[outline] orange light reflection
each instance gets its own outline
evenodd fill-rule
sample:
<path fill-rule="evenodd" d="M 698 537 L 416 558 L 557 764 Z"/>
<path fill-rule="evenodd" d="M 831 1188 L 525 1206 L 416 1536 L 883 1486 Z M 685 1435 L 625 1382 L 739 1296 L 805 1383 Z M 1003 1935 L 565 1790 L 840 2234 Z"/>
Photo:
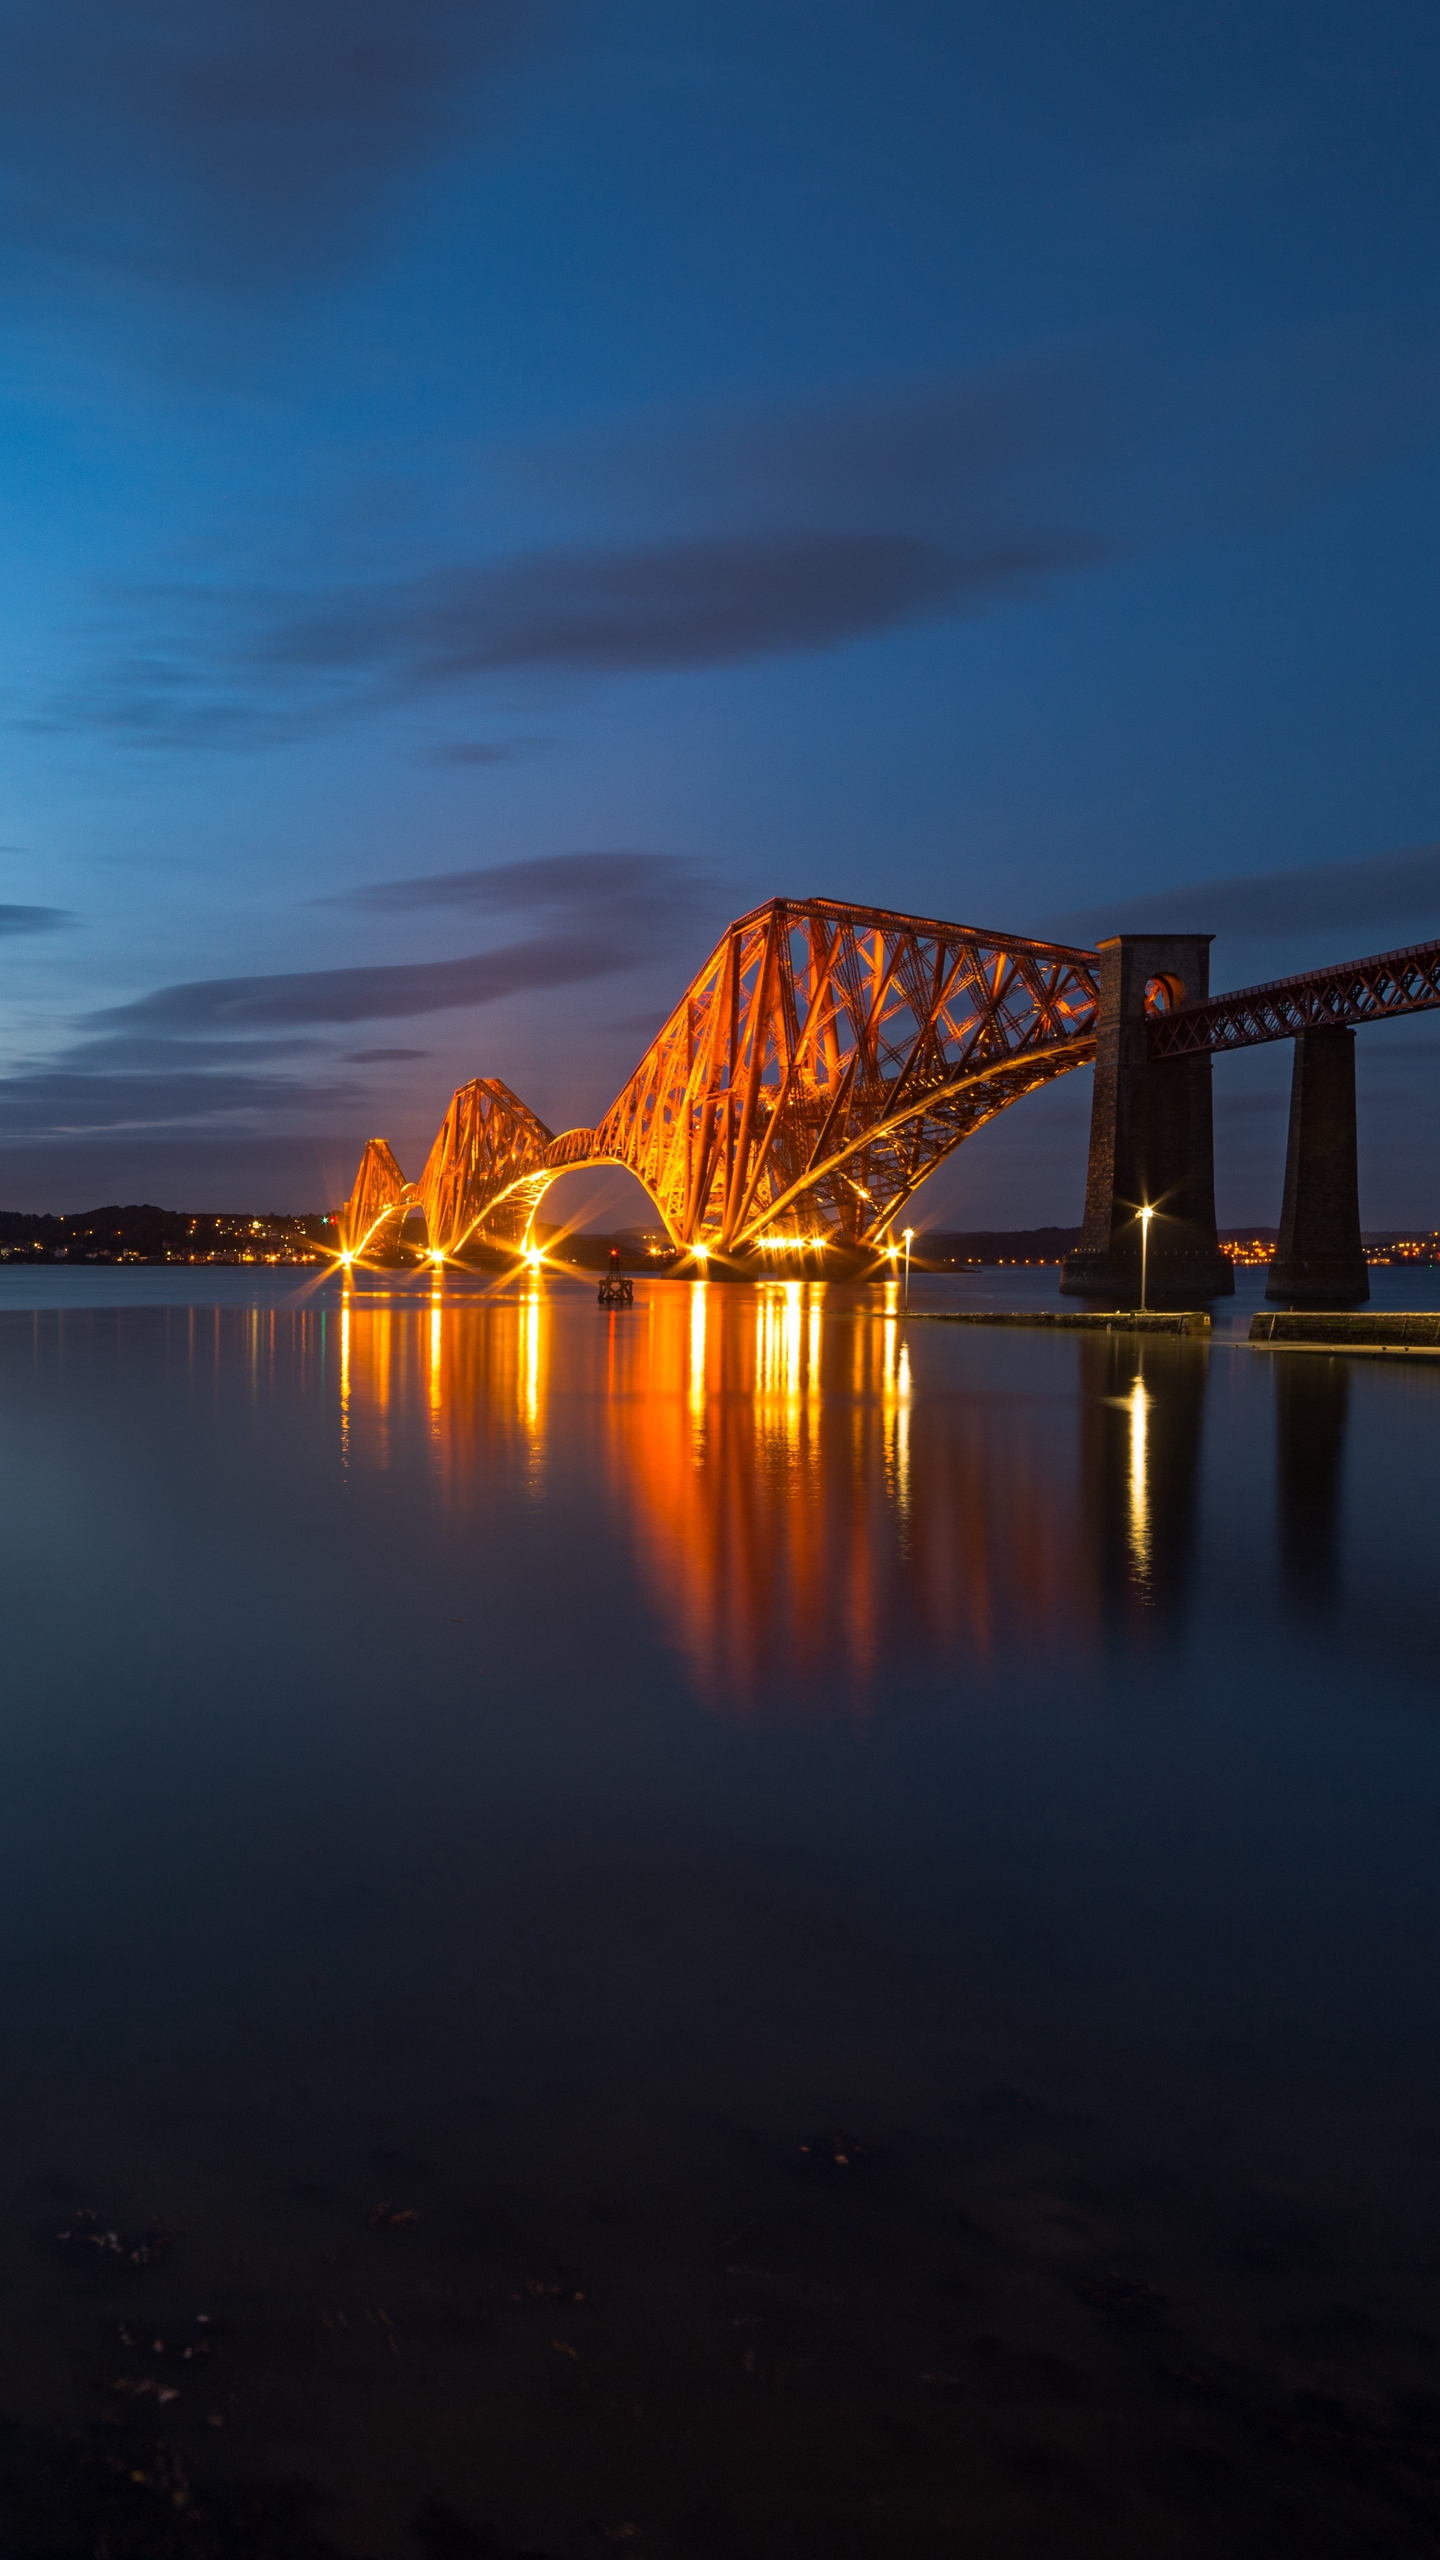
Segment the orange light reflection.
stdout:
<path fill-rule="evenodd" d="M 1008 1626 L 1073 1653 L 1078 1631 L 1100 1626 L 1100 1567 L 1084 1504 L 1074 1500 L 1075 1407 L 1072 1398 L 919 1392 L 911 1344 L 885 1290 L 848 1297 L 814 1281 L 658 1284 L 630 1310 L 599 1312 L 589 1297 L 537 1273 L 515 1287 L 471 1295 L 447 1282 L 407 1301 L 347 1290 L 340 1312 L 341 1451 L 352 1470 L 389 1468 L 410 1416 L 421 1422 L 442 1502 L 536 1497 L 552 1461 L 551 1400 L 563 1396 L 567 1423 L 553 1455 L 631 1542 L 650 1607 L 683 1654 L 696 1687 L 717 1704 L 742 1711 L 761 1699 L 860 1704 L 882 1697 L 888 1667 L 943 1660 L 949 1679 L 986 1671 Z M 1144 1389 L 1131 1407 L 1131 1500 L 1144 1506 Z"/>

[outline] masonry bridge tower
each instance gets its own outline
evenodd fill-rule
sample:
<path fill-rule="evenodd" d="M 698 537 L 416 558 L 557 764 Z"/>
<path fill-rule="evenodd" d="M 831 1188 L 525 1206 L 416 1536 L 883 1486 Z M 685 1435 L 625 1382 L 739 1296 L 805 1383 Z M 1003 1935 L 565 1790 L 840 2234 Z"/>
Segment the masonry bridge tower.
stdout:
<path fill-rule="evenodd" d="M 1210 936 L 1121 934 L 1100 943 L 1095 1075 L 1084 1225 L 1080 1245 L 1064 1266 L 1062 1292 L 1111 1304 L 1133 1301 L 1139 1291 L 1143 1231 L 1148 1226 L 1147 1295 L 1154 1306 L 1177 1306 L 1233 1291 L 1233 1269 L 1218 1249 L 1214 1203 L 1211 1060 L 1238 1048 L 1289 1038 L 1294 1047 L 1286 1168 L 1278 1241 L 1267 1284 L 1270 1299 L 1310 1307 L 1355 1305 L 1370 1295 L 1359 1220 L 1354 1048 L 1356 1029 L 1367 1022 L 1440 1006 L 1440 943 L 1423 944 L 1211 998 L 1208 985 Z"/>
<path fill-rule="evenodd" d="M 1233 1265 L 1218 1245 L 1215 1211 L 1211 1058 L 1208 1053 L 1159 1063 L 1149 1057 L 1151 1018 L 1208 997 L 1210 935 L 1120 936 L 1099 945 L 1100 987 L 1085 1216 L 1080 1246 L 1066 1263 L 1061 1285 L 1066 1294 L 1134 1304 L 1141 1296 L 1142 1206 L 1155 1208 L 1146 1253 L 1146 1293 L 1153 1305 L 1191 1305 L 1234 1290 Z"/>

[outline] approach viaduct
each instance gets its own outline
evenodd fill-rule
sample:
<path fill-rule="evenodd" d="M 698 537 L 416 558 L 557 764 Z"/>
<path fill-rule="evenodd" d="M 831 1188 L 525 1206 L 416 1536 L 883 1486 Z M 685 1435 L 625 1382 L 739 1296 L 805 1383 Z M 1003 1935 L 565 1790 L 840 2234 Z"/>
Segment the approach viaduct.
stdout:
<path fill-rule="evenodd" d="M 1082 1243 L 1063 1268 L 1062 1291 L 1112 1304 L 1133 1302 L 1140 1286 L 1141 1207 L 1151 1207 L 1147 1294 L 1155 1306 L 1192 1304 L 1233 1290 L 1233 1270 L 1216 1237 L 1211 1084 L 1213 1057 L 1277 1038 L 1295 1043 L 1288 1148 L 1279 1242 L 1266 1293 L 1296 1305 L 1352 1305 L 1369 1294 L 1358 1215 L 1353 1037 L 1361 1024 L 1440 1006 L 1440 943 L 1431 943 L 1210 998 L 1208 934 L 1119 934 L 1088 951 L 831 900 L 773 900 L 732 923 L 598 1126 L 554 1134 L 498 1079 L 477 1078 L 456 1091 L 418 1183 L 409 1184 L 384 1140 L 369 1142 L 340 1222 L 344 1254 L 354 1260 L 390 1247 L 418 1208 L 434 1258 L 451 1259 L 471 1243 L 518 1248 L 548 1187 L 567 1170 L 618 1164 L 641 1180 L 674 1243 L 703 1263 L 744 1267 L 825 1246 L 835 1268 L 878 1257 L 911 1195 L 946 1156 L 1001 1110 L 1076 1067 L 1096 1068 Z"/>

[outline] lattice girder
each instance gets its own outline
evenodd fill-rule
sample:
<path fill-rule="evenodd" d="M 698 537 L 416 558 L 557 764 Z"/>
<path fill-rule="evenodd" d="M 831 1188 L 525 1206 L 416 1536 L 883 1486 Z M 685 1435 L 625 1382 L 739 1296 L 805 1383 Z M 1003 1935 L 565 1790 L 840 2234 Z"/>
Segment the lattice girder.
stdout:
<path fill-rule="evenodd" d="M 552 1178 L 545 1160 L 554 1135 L 501 1080 L 477 1078 L 456 1090 L 417 1186 L 431 1248 L 448 1256 L 454 1253 L 479 1229 L 495 1242 L 521 1242 L 535 1208 Z"/>
<path fill-rule="evenodd" d="M 1095 954 L 829 900 L 773 901 L 732 924 L 598 1127 L 552 1134 L 498 1079 L 476 1079 L 455 1094 L 418 1187 L 433 1248 L 451 1254 L 478 1228 L 496 1241 L 519 1242 L 542 1192 L 565 1170 L 620 1164 L 640 1179 L 676 1244 L 741 1255 L 770 1232 L 876 1244 L 915 1189 L 951 1150 L 1012 1101 L 1093 1058 L 1098 982 Z"/>
<path fill-rule="evenodd" d="M 343 1251 L 351 1255 L 378 1251 L 387 1243 L 393 1242 L 418 1194 L 407 1181 L 386 1140 L 372 1137 L 363 1152 L 354 1187 L 338 1218 Z"/>
<path fill-rule="evenodd" d="M 740 1252 L 780 1220 L 785 1228 L 872 1242 L 941 1157 L 1009 1100 L 1092 1056 L 1097 986 L 1093 954 L 827 901 L 774 901 L 733 925 L 588 1143 L 585 1160 L 623 1163 L 646 1185 L 675 1242 Z"/>
<path fill-rule="evenodd" d="M 1277 980 L 1153 1016 L 1148 1033 L 1149 1056 L 1157 1058 L 1221 1052 L 1289 1037 L 1312 1028 L 1357 1026 L 1376 1019 L 1398 1017 L 1440 1007 L 1440 942 L 1430 942 Z"/>

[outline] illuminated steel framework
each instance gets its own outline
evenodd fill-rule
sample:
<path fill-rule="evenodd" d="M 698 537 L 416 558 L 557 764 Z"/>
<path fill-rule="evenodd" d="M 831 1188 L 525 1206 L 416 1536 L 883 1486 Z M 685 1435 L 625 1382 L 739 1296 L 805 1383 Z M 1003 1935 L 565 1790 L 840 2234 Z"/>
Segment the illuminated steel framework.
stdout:
<path fill-rule="evenodd" d="M 1148 1030 L 1148 1053 L 1152 1060 L 1231 1050 L 1290 1037 L 1309 1030 L 1348 1027 L 1440 1007 L 1440 942 L 1432 942 L 1235 991 L 1192 1006 L 1153 1012 Z"/>
<path fill-rule="evenodd" d="M 522 1241 L 542 1194 L 563 1171 L 619 1164 L 643 1183 L 675 1244 L 701 1253 L 746 1254 L 770 1244 L 836 1243 L 876 1248 L 914 1190 L 956 1146 L 1009 1104 L 1094 1057 L 1098 980 L 1095 953 L 829 900 L 775 900 L 739 919 L 728 930 L 598 1127 L 555 1136 L 498 1080 L 477 1080 L 457 1091 L 418 1186 L 407 1186 L 388 1147 L 372 1140 L 341 1222 L 346 1249 L 358 1254 L 420 1204 L 433 1253 L 453 1254 L 471 1235 L 502 1244 Z"/>
<path fill-rule="evenodd" d="M 547 1166 L 554 1135 L 501 1080 L 476 1078 L 456 1091 L 434 1142 L 417 1188 L 431 1250 L 448 1256 L 458 1250 L 483 1219 L 496 1242 L 522 1243 L 536 1206 L 554 1177 Z"/>
<path fill-rule="evenodd" d="M 416 1198 L 386 1140 L 373 1138 L 366 1145 L 351 1194 L 341 1214 L 342 1240 L 347 1251 L 354 1256 L 378 1251 L 395 1241 Z"/>

